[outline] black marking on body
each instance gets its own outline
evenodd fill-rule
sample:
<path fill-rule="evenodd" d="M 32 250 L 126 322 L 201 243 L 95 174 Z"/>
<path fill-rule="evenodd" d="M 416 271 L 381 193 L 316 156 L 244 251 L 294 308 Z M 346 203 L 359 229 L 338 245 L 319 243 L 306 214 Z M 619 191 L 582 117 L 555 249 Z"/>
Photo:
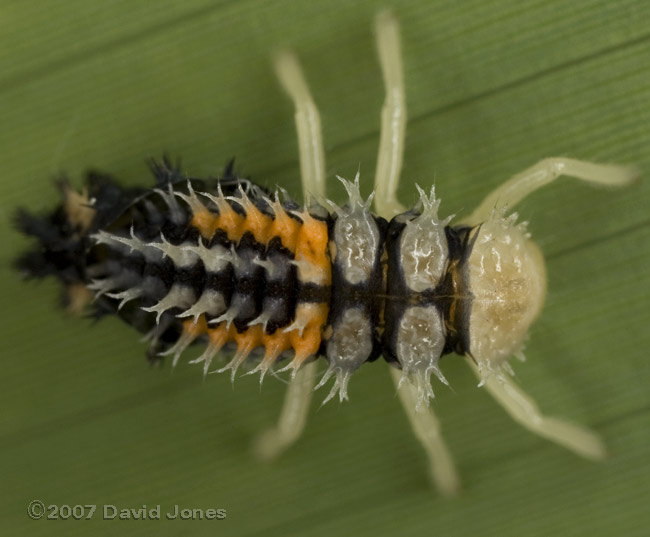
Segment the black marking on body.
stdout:
<path fill-rule="evenodd" d="M 389 225 L 386 246 L 388 262 L 387 273 L 387 296 L 384 317 L 385 328 L 382 341 L 385 358 L 391 362 L 399 362 L 396 350 L 398 329 L 405 310 L 411 306 L 435 306 L 442 316 L 446 331 L 443 355 L 451 353 L 465 354 L 469 346 L 469 319 L 472 302 L 472 296 L 469 286 L 466 263 L 473 245 L 469 240 L 471 228 L 461 226 L 454 228 L 448 226 L 444 228 L 448 249 L 448 256 L 446 268 L 441 279 L 434 289 L 418 292 L 414 292 L 407 287 L 401 262 L 400 240 L 406 224 L 394 218 Z"/>
<path fill-rule="evenodd" d="M 266 333 L 271 334 L 293 323 L 299 303 L 326 303 L 329 307 L 326 333 L 321 343 L 320 353 L 325 353 L 328 338 L 346 311 L 357 307 L 370 322 L 373 348 L 365 361 L 371 361 L 383 354 L 388 361 L 397 361 L 396 340 L 399 324 L 406 309 L 412 305 L 433 306 L 441 313 L 446 333 L 444 352 L 469 353 L 469 321 L 472 303 L 466 264 L 477 234 L 467 227 L 444 227 L 449 255 L 444 273 L 435 289 L 417 293 L 407 288 L 401 263 L 400 238 L 405 227 L 404 220 L 416 214 L 410 212 L 387 221 L 371 214 L 380 236 L 370 277 L 357 285 L 349 283 L 336 263 L 332 262 L 332 283 L 327 286 L 300 282 L 291 252 L 282 246 L 281 237 L 271 238 L 266 245 L 257 243 L 250 232 L 244 234 L 234 249 L 247 265 L 238 273 L 230 262 L 220 272 L 209 272 L 199 258 L 189 266 L 177 267 L 168 256 L 154 262 L 139 252 L 104 244 L 95 244 L 89 235 L 102 230 L 128 239 L 132 225 L 137 238 L 145 242 L 159 242 L 161 233 L 173 245 L 201 243 L 208 249 L 218 245 L 230 252 L 232 245 L 224 229 L 218 229 L 208 241 L 190 223 L 193 214 L 183 201 L 179 199 L 180 210 L 173 219 L 164 198 L 152 189 L 119 187 L 108 175 L 89 171 L 85 182 L 96 213 L 89 231 L 83 235 L 70 224 L 62 205 L 46 216 L 35 216 L 21 210 L 14 221 L 21 231 L 38 239 L 40 247 L 19 257 L 15 265 L 30 277 L 56 276 L 65 284 L 90 283 L 89 268 L 104 267 L 107 277 L 121 275 L 133 285 L 145 284 L 146 294 L 127 303 L 118 311 L 119 300 L 102 295 L 93 304 L 91 313 L 96 319 L 112 313 L 143 333 L 154 329 L 156 314 L 140 309 L 156 305 L 175 284 L 190 288 L 197 300 L 205 290 L 219 291 L 227 308 L 236 300 L 242 301 L 242 311 L 232 320 L 238 332 L 247 330 L 251 321 L 266 311 L 272 314 L 266 322 Z M 272 212 L 263 198 L 269 192 L 249 180 L 236 178 L 231 162 L 220 180 L 189 178 L 194 190 L 215 192 L 218 184 L 225 195 L 237 197 L 241 187 L 258 209 L 269 216 Z M 151 165 L 157 187 L 168 195 L 169 187 L 186 194 L 188 177 L 167 159 Z M 150 355 L 175 343 L 182 331 L 182 320 L 174 316 L 182 311 L 173 307 L 162 314 Z M 255 256 L 287 265 L 280 278 L 269 277 L 265 268 L 251 261 Z M 336 217 L 317 209 L 311 213 L 314 218 L 327 222 L 329 235 L 332 241 Z M 299 209 L 298 204 L 288 200 L 282 203 L 291 218 L 300 219 L 289 211 Z M 235 201 L 227 201 L 234 211 L 245 216 L 245 208 Z M 206 314 L 206 321 L 214 320 L 216 315 Z"/>

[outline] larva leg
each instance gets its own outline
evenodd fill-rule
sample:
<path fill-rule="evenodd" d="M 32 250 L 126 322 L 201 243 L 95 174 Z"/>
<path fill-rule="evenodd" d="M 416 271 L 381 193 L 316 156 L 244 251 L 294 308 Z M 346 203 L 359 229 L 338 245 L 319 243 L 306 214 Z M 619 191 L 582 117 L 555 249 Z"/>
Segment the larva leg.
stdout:
<path fill-rule="evenodd" d="M 297 59 L 294 54 L 288 51 L 284 51 L 277 54 L 274 59 L 276 73 L 283 87 L 295 104 L 295 120 L 298 138 L 303 194 L 306 200 L 311 195 L 325 197 L 325 165 L 319 112 L 314 102 Z"/>
<path fill-rule="evenodd" d="M 409 382 L 403 382 L 398 388 L 398 394 L 412 426 L 415 434 L 422 444 L 429 458 L 431 477 L 439 491 L 446 496 L 455 495 L 460 489 L 460 481 L 450 454 L 441 435 L 439 423 L 429 406 L 417 411 L 418 395 L 417 389 Z M 401 372 L 395 368 L 390 367 L 391 373 L 397 387 L 401 377 Z"/>
<path fill-rule="evenodd" d="M 597 164 L 566 158 L 547 158 L 524 171 L 514 176 L 490 193 L 463 223 L 472 226 L 477 225 L 486 220 L 494 210 L 499 211 L 506 207 L 511 209 L 519 202 L 538 189 L 552 182 L 560 176 L 567 176 L 576 178 L 592 184 L 613 187 L 623 186 L 631 183 L 638 178 L 638 170 L 633 167 Z"/>
<path fill-rule="evenodd" d="M 541 413 L 536 403 L 507 376 L 499 379 L 492 375 L 485 380 L 485 387 L 513 419 L 531 431 L 566 448 L 583 457 L 594 460 L 600 460 L 606 456 L 606 449 L 598 435 L 586 428 L 581 427 L 553 417 L 545 416 Z M 481 378 L 478 369 L 470 358 L 468 361 L 479 378 Z"/>
<path fill-rule="evenodd" d="M 277 75 L 282 85 L 293 101 L 296 109 L 295 118 L 298 139 L 302 186 L 306 204 L 311 194 L 323 198 L 326 194 L 324 153 L 320 121 L 320 117 L 297 59 L 291 52 L 285 51 L 277 55 L 274 62 Z M 256 440 L 254 448 L 259 457 L 265 459 L 275 458 L 299 438 L 304 428 L 316 379 L 317 360 L 302 365 L 289 384 L 278 423 L 275 427 L 263 432 Z"/>
<path fill-rule="evenodd" d="M 406 210 L 397 199 L 397 193 L 402 165 L 406 122 L 407 119 L 398 23 L 390 12 L 384 11 L 378 14 L 375 25 L 378 52 L 386 90 L 386 95 L 381 115 L 381 129 L 375 181 L 375 206 L 379 215 L 389 219 Z"/>
<path fill-rule="evenodd" d="M 265 431 L 257 438 L 253 447 L 256 455 L 263 460 L 269 460 L 277 457 L 300 437 L 305 425 L 315 382 L 317 368 L 316 361 L 304 365 L 297 371 L 296 375 L 290 383 L 287 390 L 281 414 L 277 426 Z"/>
<path fill-rule="evenodd" d="M 376 23 L 377 45 L 386 91 L 386 96 L 382 111 L 380 141 L 375 180 L 375 206 L 378 214 L 386 218 L 390 218 L 405 211 L 405 207 L 398 201 L 397 196 L 403 157 L 405 130 L 407 120 L 398 23 L 390 12 L 384 11 L 377 16 Z M 400 386 L 401 372 L 394 368 L 390 368 L 392 377 L 398 389 L 398 394 L 416 436 L 423 446 L 429 459 L 431 478 L 441 493 L 447 496 L 455 495 L 460 490 L 460 481 L 450 454 L 441 435 L 439 422 L 429 407 L 416 411 L 419 395 L 415 386 L 409 382 L 403 382 Z"/>

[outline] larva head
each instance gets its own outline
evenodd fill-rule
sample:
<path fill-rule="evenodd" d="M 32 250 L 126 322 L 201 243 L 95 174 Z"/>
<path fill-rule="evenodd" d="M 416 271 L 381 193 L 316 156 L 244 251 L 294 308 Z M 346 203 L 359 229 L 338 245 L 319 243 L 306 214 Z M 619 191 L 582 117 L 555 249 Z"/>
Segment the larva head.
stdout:
<path fill-rule="evenodd" d="M 52 275 L 60 279 L 64 285 L 64 291 L 61 302 L 70 313 L 81 314 L 93 296 L 84 286 L 85 268 L 85 258 L 88 245 L 87 233 L 93 224 L 97 213 L 87 187 L 77 193 L 64 179 L 58 183 L 61 195 L 61 202 L 50 214 L 36 215 L 22 209 L 17 212 L 14 220 L 16 227 L 26 235 L 34 237 L 38 242 L 36 247 L 20 256 L 14 263 L 15 267 L 26 277 L 40 278 Z M 89 179 L 89 185 L 94 194 L 98 187 Z"/>
<path fill-rule="evenodd" d="M 520 352 L 527 337 L 530 326 L 540 313 L 546 294 L 546 274 L 544 260 L 539 248 L 530 240 L 524 224 L 516 225 L 516 213 L 507 218 L 495 213 L 491 218 L 471 231 L 470 241 L 472 248 L 466 261 L 469 292 L 473 295 L 469 321 L 469 353 L 476 362 L 484 378 L 491 373 L 499 374 L 504 363 L 512 356 Z"/>

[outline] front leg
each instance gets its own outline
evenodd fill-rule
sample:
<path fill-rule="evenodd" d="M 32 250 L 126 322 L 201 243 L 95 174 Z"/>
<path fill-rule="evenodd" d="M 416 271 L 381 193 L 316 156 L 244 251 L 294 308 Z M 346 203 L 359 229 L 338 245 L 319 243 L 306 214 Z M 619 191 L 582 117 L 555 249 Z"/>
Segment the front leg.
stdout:
<path fill-rule="evenodd" d="M 276 426 L 268 429 L 258 436 L 253 447 L 255 453 L 261 460 L 271 460 L 278 457 L 300 437 L 305 426 L 315 383 L 317 367 L 315 361 L 301 367 L 290 382 L 286 394 L 282 410 Z"/>
<path fill-rule="evenodd" d="M 297 132 L 303 195 L 307 204 L 310 194 L 321 198 L 326 196 L 325 179 L 325 162 L 322 138 L 320 116 L 311 94 L 298 60 L 294 54 L 288 51 L 282 51 L 275 56 L 274 63 L 276 74 L 281 84 L 294 103 L 295 109 L 295 121 Z"/>
<path fill-rule="evenodd" d="M 310 196 L 325 197 L 325 166 L 320 117 L 297 59 L 291 52 L 284 51 L 276 56 L 274 64 L 277 76 L 283 87 L 291 98 L 295 107 L 295 118 L 298 140 L 302 187 L 306 205 Z M 254 450 L 260 458 L 269 459 L 277 457 L 300 437 L 304 429 L 315 383 L 318 361 L 314 360 L 301 366 L 290 381 L 277 425 L 261 434 L 255 442 Z"/>

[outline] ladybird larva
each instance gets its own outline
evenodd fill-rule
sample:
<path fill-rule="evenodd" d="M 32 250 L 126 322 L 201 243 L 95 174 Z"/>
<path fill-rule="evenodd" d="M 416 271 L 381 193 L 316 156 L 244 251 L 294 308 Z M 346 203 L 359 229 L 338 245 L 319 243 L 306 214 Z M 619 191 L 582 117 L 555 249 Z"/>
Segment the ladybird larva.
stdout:
<path fill-rule="evenodd" d="M 231 163 L 219 179 L 190 179 L 167 160 L 152 164 L 155 188 L 122 188 L 108 176 L 90 172 L 80 193 L 61 182 L 62 203 L 50 214 L 41 217 L 19 210 L 16 220 L 20 230 L 38 239 L 38 246 L 17 260 L 18 268 L 31 277 L 57 276 L 65 286 L 67 307 L 77 312 L 89 309 L 96 315 L 115 314 L 149 337 L 148 355 L 153 359 L 169 354 L 175 366 L 187 347 L 198 342 L 206 346 L 195 362 L 207 373 L 219 355 L 231 357 L 216 370 L 235 376 L 241 368 L 260 375 L 260 383 L 268 371 L 290 371 L 291 380 L 278 426 L 261 435 L 256 444 L 259 455 L 269 459 L 297 440 L 304 426 L 319 361 L 328 364 L 316 388 L 332 383 L 326 402 L 336 396 L 347 400 L 350 378 L 364 363 L 383 357 L 389 364 L 407 414 L 431 461 L 431 476 L 442 493 L 454 494 L 460 483 L 429 402 L 434 395 L 431 376 L 447 384 L 439 364 L 441 357 L 452 352 L 465 357 L 484 385 L 512 417 L 527 428 L 587 458 L 598 459 L 605 453 L 601 440 L 589 430 L 541 414 L 535 403 L 514 384 L 508 359 L 521 354 L 530 327 L 542 308 L 547 291 L 543 256 L 512 209 L 520 200 L 564 174 L 596 185 L 621 186 L 631 183 L 638 175 L 634 168 L 590 163 L 566 158 L 548 158 L 515 176 L 486 197 L 471 215 L 452 225 L 452 217 L 440 218 L 438 198 L 418 187 L 420 203 L 408 210 L 396 198 L 402 161 L 406 116 L 397 21 L 384 11 L 376 19 L 377 46 L 386 88 L 374 197 L 361 198 L 358 173 L 353 182 L 340 178 L 348 194 L 342 206 L 327 199 L 319 115 L 295 56 L 285 51 L 274 58 L 278 78 L 295 104 L 304 200 L 300 205 L 280 190 L 273 192 L 235 174 Z"/>

